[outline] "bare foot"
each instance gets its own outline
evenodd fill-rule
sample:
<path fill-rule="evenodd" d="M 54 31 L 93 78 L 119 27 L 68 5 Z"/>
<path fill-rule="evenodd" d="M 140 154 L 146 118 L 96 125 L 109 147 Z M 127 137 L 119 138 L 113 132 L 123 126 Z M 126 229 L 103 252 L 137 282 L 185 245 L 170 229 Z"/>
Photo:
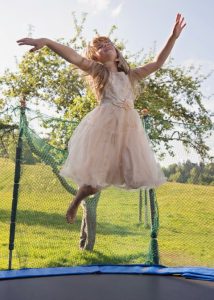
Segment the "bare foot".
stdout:
<path fill-rule="evenodd" d="M 77 193 L 73 200 L 70 204 L 67 210 L 66 214 L 66 218 L 67 222 L 71 224 L 75 222 L 76 215 L 77 213 L 78 207 L 83 199 L 90 195 L 91 195 L 98 192 L 98 189 L 94 188 L 90 186 L 84 186 L 80 188 Z"/>
<path fill-rule="evenodd" d="M 66 213 L 66 217 L 67 223 L 70 223 L 71 224 L 75 222 L 77 212 L 78 208 L 78 206 L 74 204 L 72 203 L 74 202 L 71 202 L 68 208 Z"/>

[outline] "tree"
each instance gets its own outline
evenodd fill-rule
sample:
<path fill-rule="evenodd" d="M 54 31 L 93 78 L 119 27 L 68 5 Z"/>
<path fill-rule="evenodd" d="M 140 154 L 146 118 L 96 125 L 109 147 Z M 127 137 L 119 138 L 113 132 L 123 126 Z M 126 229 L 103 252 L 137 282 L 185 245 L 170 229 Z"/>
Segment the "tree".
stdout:
<path fill-rule="evenodd" d="M 9 151 L 8 153 L 9 146 L 15 138 L 15 130 L 18 129 L 18 125 L 14 125 L 6 124 L 5 123 L 0 121 L 0 157 L 9 157 Z M 9 120 L 8 121 L 9 123 Z"/>
<path fill-rule="evenodd" d="M 195 167 L 193 167 L 190 172 L 190 176 L 188 180 L 188 183 L 192 183 L 195 184 L 199 183 L 199 179 L 200 173 L 199 168 Z"/>
<path fill-rule="evenodd" d="M 169 181 L 176 182 L 183 182 L 181 181 L 182 175 L 181 173 L 178 169 L 177 172 L 173 174 L 172 173 L 169 177 Z"/>
<path fill-rule="evenodd" d="M 163 168 L 164 173 L 170 182 L 171 181 L 172 181 L 184 183 L 201 184 L 206 185 L 212 185 L 214 178 L 214 163 L 211 163 L 205 164 L 201 162 L 199 164 L 193 163 L 189 160 L 188 160 L 182 164 L 181 163 L 177 164 L 172 164 L 167 167 L 168 168 Z"/>
<path fill-rule="evenodd" d="M 142 108 L 148 108 L 152 126 L 148 130 L 148 134 L 154 147 L 154 151 L 158 153 L 161 159 L 165 156 L 164 152 L 160 153 L 161 142 L 170 155 L 174 155 L 173 147 L 170 144 L 171 141 L 181 141 L 186 148 L 193 148 L 203 158 L 211 159 L 213 158 L 209 153 L 210 148 L 206 144 L 205 139 L 211 135 L 212 123 L 208 112 L 203 106 L 202 101 L 204 97 L 200 89 L 202 82 L 212 74 L 206 76 L 198 74 L 200 68 L 195 71 L 196 76 L 190 73 L 195 69 L 193 65 L 188 68 L 180 67 L 175 67 L 171 65 L 172 59 L 155 73 L 141 81 L 142 91 L 135 103 L 135 108 L 140 112 Z M 79 77 L 78 71 L 70 64 L 57 55 L 47 47 L 43 47 L 40 51 L 32 53 L 26 52 L 18 66 L 18 72 L 12 72 L 7 69 L 2 77 L 0 77 L 0 84 L 3 96 L 0 100 L 1 109 L 5 109 L 14 101 L 16 106 L 21 97 L 25 97 L 29 103 L 33 103 L 37 105 L 38 109 L 42 110 L 42 103 L 47 103 L 52 107 L 65 119 L 80 121 L 83 117 L 97 105 L 96 100 L 89 87 L 84 84 L 83 78 Z M 154 58 L 154 53 L 151 52 L 143 56 L 143 49 L 133 55 L 126 50 L 124 42 L 112 37 L 117 26 L 112 26 L 108 35 L 123 53 L 125 58 L 127 59 L 132 67 L 141 65 L 150 61 Z M 63 149 L 72 133 L 64 123 L 51 123 L 47 124 L 43 124 L 52 128 L 49 138 L 49 143 Z M 73 17 L 76 33 L 74 37 L 66 43 L 61 39 L 56 40 L 71 47 L 80 53 L 87 43 L 82 33 L 87 14 L 83 14 L 79 25 L 74 13 L 73 11 Z M 94 30 L 96 34 L 99 34 L 97 30 Z"/>

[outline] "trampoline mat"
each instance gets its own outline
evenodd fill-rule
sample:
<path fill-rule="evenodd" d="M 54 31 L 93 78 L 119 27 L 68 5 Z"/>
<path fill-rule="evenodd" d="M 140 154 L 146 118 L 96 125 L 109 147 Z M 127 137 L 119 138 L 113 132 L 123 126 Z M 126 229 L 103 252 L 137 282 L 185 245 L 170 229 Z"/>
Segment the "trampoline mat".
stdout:
<path fill-rule="evenodd" d="M 5 300 L 48 300 L 46 299 L 57 300 L 71 299 L 80 300 L 114 300 L 118 299 L 129 300 L 149 299 L 156 300 L 182 300 L 209 300 L 214 299 L 214 282 L 207 282 L 182 278 L 178 276 L 142 275 L 116 274 L 87 274 L 83 275 L 75 275 L 57 276 L 41 277 L 0 280 L 0 299 Z"/>

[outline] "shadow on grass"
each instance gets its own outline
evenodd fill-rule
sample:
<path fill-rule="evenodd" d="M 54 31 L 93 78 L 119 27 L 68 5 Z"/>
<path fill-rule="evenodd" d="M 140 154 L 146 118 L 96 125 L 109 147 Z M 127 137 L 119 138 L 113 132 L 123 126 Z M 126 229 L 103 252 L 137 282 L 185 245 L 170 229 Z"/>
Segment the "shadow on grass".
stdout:
<path fill-rule="evenodd" d="M 49 213 L 31 210 L 18 210 L 17 217 L 17 227 L 19 223 L 20 224 L 28 226 L 37 226 L 35 225 L 43 226 L 46 228 L 61 230 L 65 230 L 66 229 L 74 231 L 80 231 L 81 223 L 81 216 L 78 216 L 75 224 L 68 224 L 66 221 L 65 216 L 57 213 Z M 122 226 L 115 224 L 104 222 L 97 222 L 97 231 L 96 229 L 97 234 L 107 235 L 134 236 L 140 236 L 145 233 L 145 229 L 143 228 L 143 224 L 140 225 L 136 223 L 134 224 L 127 224 L 130 226 Z M 1 220 L 4 221 L 10 222 L 10 210 L 0 210 Z"/>
<path fill-rule="evenodd" d="M 81 220 L 78 216 L 76 223 L 71 225 L 66 222 L 65 215 L 61 215 L 57 213 L 49 213 L 30 210 L 32 211 L 26 210 L 18 210 L 17 215 L 16 223 L 19 224 L 30 226 L 34 226 L 38 225 L 55 230 L 53 229 L 55 228 L 64 230 L 67 229 L 70 231 L 72 225 L 72 230 L 77 231 L 81 230 L 80 229 Z M 7 220 L 7 222 L 10 222 L 10 211 L 8 210 L 0 210 L 1 220 Z"/>
<path fill-rule="evenodd" d="M 143 224 L 129 224 L 129 226 L 122 226 L 110 223 L 104 222 L 99 222 L 97 225 L 97 234 L 107 235 L 111 235 L 130 236 L 142 236 L 145 231 L 144 226 Z M 141 231 L 139 231 L 139 229 L 141 226 Z M 128 221 L 127 222 L 128 224 Z"/>

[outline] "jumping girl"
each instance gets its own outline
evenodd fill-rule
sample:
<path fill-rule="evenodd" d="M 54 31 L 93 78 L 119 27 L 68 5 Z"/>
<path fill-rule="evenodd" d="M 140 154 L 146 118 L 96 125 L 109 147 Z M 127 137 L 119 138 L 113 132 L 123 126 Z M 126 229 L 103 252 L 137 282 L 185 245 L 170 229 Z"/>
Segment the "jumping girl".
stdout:
<path fill-rule="evenodd" d="M 186 24 L 181 14 L 177 14 L 175 24 L 166 45 L 153 61 L 137 68 L 131 68 L 121 53 L 107 36 L 96 36 L 87 47 L 84 55 L 80 55 L 71 48 L 46 38 L 35 39 L 31 38 L 24 38 L 16 41 L 21 45 L 34 45 L 30 52 L 38 50 L 46 46 L 82 71 L 96 96 L 98 105 L 83 118 L 73 133 L 68 143 L 68 156 L 60 171 L 60 175 L 74 180 L 79 186 L 77 193 L 67 209 L 66 218 L 68 223 L 73 223 L 79 206 L 82 200 L 112 185 L 116 187 L 129 190 L 143 188 L 155 188 L 167 181 L 150 145 L 150 141 L 143 127 L 140 115 L 134 107 L 134 102 L 139 92 L 139 81 L 159 69 L 165 62 L 182 30 Z"/>

